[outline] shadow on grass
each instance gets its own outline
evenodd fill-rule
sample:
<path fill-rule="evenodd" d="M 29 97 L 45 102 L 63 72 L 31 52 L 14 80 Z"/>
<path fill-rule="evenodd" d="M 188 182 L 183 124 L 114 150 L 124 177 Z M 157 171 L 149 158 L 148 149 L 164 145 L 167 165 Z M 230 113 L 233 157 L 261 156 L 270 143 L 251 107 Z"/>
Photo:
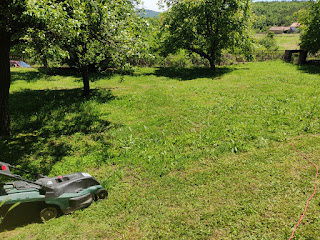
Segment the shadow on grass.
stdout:
<path fill-rule="evenodd" d="M 76 78 L 77 83 L 78 82 L 82 82 L 82 79 L 81 74 L 78 69 L 74 68 L 67 67 L 51 68 L 49 69 L 48 74 L 45 68 L 41 67 L 42 68 L 38 68 L 38 71 L 34 70 L 35 71 L 28 69 L 25 71 L 22 70 L 18 71 L 11 71 L 11 81 L 12 83 L 19 80 L 29 82 L 27 83 L 34 82 L 35 82 L 41 79 L 45 79 L 50 80 L 50 76 L 72 77 Z M 109 71 L 100 72 L 94 71 L 89 74 L 89 79 L 92 83 L 101 79 L 111 78 L 114 74 L 123 74 L 113 70 L 109 70 Z"/>
<path fill-rule="evenodd" d="M 316 74 L 320 75 L 320 61 L 308 61 L 307 64 L 301 65 L 298 66 L 298 69 L 304 72 L 311 74 Z"/>
<path fill-rule="evenodd" d="M 110 90 L 92 90 L 90 98 L 83 98 L 81 89 L 72 89 L 70 90 L 27 90 L 20 92 L 15 92 L 10 95 L 10 104 L 12 125 L 13 133 L 11 137 L 1 139 L 0 143 L 1 161 L 10 163 L 14 165 L 18 165 L 28 170 L 41 173 L 47 175 L 50 171 L 53 165 L 64 157 L 70 155 L 72 145 L 66 140 L 60 140 L 61 136 L 67 137 L 78 133 L 84 135 L 98 135 L 108 130 L 110 126 L 110 122 L 103 119 L 101 115 L 106 116 L 107 113 L 100 114 L 98 105 L 111 101 L 114 97 Z M 43 159 L 39 168 L 33 169 L 28 160 L 23 160 L 27 157 Z M 33 159 L 39 161 L 38 159 Z"/>
<path fill-rule="evenodd" d="M 49 80 L 51 76 L 73 77 L 77 78 L 81 78 L 81 74 L 76 70 L 78 69 L 70 68 L 54 68 L 50 69 L 48 73 L 46 72 L 45 68 L 41 67 L 42 68 L 34 69 L 29 69 L 23 70 L 25 69 L 19 69 L 19 71 L 11 71 L 11 81 L 12 83 L 16 81 L 25 81 L 29 83 L 31 82 L 35 82 L 41 79 L 44 79 Z"/>
<path fill-rule="evenodd" d="M 221 68 L 217 68 L 213 70 L 209 68 L 160 68 L 156 69 L 154 73 L 151 75 L 163 76 L 171 78 L 181 80 L 179 81 L 184 81 L 193 80 L 199 78 L 211 78 L 213 79 L 221 77 L 221 76 L 231 72 L 235 70 L 234 68 L 228 67 L 223 67 Z"/>
<path fill-rule="evenodd" d="M 129 71 L 123 71 L 112 68 L 109 68 L 103 71 L 99 71 L 98 69 L 94 68 L 90 70 L 89 76 L 89 80 L 92 82 L 102 79 L 110 78 L 116 74 L 125 75 L 132 75 L 133 71 L 127 70 Z M 49 71 L 48 75 L 54 76 L 58 76 L 67 77 L 72 76 L 80 79 L 77 80 L 81 83 L 82 79 L 82 78 L 80 70 L 76 68 L 72 67 L 60 67 L 56 68 L 51 68 Z M 42 74 L 46 74 L 46 70 L 44 68 L 40 68 L 39 70 Z"/>
<path fill-rule="evenodd" d="M 20 204 L 9 212 L 7 214 L 4 218 L 3 221 L 0 221 L 0 232 L 8 231 L 13 230 L 16 228 L 25 226 L 26 225 L 34 223 L 41 223 L 40 216 L 40 212 L 41 210 L 44 206 L 44 204 L 40 202 L 29 202 L 31 203 L 26 203 Z M 2 207 L 1 215 L 4 216 L 8 209 L 11 205 L 6 205 Z"/>
<path fill-rule="evenodd" d="M 44 77 L 44 75 L 40 72 L 36 71 L 32 71 L 28 70 L 29 71 L 11 71 L 11 82 L 19 81 L 19 80 L 28 82 L 28 83 L 37 81 Z"/>

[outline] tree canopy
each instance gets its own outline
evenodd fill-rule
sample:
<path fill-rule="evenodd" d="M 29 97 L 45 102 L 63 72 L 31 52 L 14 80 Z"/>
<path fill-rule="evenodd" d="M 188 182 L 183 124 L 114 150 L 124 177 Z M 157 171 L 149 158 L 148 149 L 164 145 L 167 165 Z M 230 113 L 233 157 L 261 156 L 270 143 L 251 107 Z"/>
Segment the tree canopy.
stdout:
<path fill-rule="evenodd" d="M 320 49 L 320 31 L 319 33 L 320 25 L 320 1 L 318 0 L 316 2 L 312 3 L 312 5 L 309 11 L 304 11 L 300 14 L 301 18 L 301 22 L 303 23 L 301 38 L 301 49 L 307 50 L 308 51 L 312 53 L 317 53 Z"/>
<path fill-rule="evenodd" d="M 182 0 L 180 1 L 171 1 L 171 7 L 164 17 L 164 21 L 162 25 L 163 34 L 162 37 L 163 52 L 168 53 L 174 52 L 182 48 L 198 54 L 209 61 L 212 69 L 219 63 L 223 50 L 235 51 L 235 48 L 242 50 L 249 58 L 251 47 L 250 33 L 251 17 L 251 10 L 249 0 Z"/>
<path fill-rule="evenodd" d="M 84 85 L 84 95 L 88 95 L 90 90 L 89 83 L 89 66 L 100 67 L 122 67 L 127 65 L 127 59 L 132 56 L 138 53 L 142 46 L 141 36 L 143 25 L 143 21 L 135 11 L 131 1 L 107 0 L 82 0 L 84 1 L 70 0 L 63 1 L 55 0 L 48 0 L 46 1 L 34 0 L 30 8 L 29 13 L 40 21 L 43 25 L 43 29 L 30 29 L 27 39 L 29 39 L 30 45 L 35 51 L 46 67 L 48 58 L 60 57 L 60 61 L 68 63 L 69 66 L 75 67 L 81 71 Z"/>

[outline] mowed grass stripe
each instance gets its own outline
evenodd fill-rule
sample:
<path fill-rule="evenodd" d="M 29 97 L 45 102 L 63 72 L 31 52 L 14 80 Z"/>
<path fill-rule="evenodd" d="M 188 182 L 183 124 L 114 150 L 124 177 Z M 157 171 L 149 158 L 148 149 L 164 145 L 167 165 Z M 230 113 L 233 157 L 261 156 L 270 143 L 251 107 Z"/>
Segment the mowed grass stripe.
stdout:
<path fill-rule="evenodd" d="M 314 170 L 292 150 L 289 144 L 293 137 L 302 134 L 319 132 L 319 69 L 311 67 L 301 67 L 278 62 L 251 63 L 219 68 L 215 74 L 206 69 L 164 69 L 140 68 L 132 75 L 99 76 L 91 85 L 94 89 L 91 99 L 82 99 L 80 76 L 43 76 L 35 71 L 36 78 L 27 71 L 13 71 L 13 77 L 26 76 L 13 82 L 10 96 L 14 136 L 0 145 L 4 156 L 30 168 L 36 168 L 51 176 L 80 171 L 87 171 L 94 175 L 109 189 L 110 195 L 106 201 L 96 203 L 88 208 L 43 224 L 33 224 L 10 231 L 10 238 L 34 238 L 41 239 L 62 236 L 67 239 L 78 237 L 85 239 L 252 239 L 281 239 L 288 238 L 304 207 L 305 201 L 312 192 Z M 302 239 L 319 235 L 319 198 L 317 194 L 308 209 L 304 224 L 299 227 L 295 237 Z M 317 160 L 320 139 L 308 137 L 297 142 L 299 148 Z M 19 114 L 24 105 L 23 115 Z"/>

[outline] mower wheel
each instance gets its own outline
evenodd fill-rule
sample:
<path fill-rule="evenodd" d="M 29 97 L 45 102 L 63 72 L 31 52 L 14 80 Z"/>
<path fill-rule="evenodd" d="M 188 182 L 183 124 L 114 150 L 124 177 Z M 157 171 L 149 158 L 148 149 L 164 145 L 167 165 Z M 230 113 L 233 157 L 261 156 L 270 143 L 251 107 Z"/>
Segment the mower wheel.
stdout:
<path fill-rule="evenodd" d="M 96 194 L 96 198 L 97 200 L 102 199 L 106 199 L 108 195 L 108 194 L 107 190 L 103 189 L 99 189 L 96 193 L 95 196 Z"/>
<path fill-rule="evenodd" d="M 45 222 L 55 218 L 58 217 L 59 213 L 58 209 L 56 208 L 58 207 L 53 206 L 49 206 L 44 208 L 43 208 L 40 213 L 40 217 L 43 222 Z"/>

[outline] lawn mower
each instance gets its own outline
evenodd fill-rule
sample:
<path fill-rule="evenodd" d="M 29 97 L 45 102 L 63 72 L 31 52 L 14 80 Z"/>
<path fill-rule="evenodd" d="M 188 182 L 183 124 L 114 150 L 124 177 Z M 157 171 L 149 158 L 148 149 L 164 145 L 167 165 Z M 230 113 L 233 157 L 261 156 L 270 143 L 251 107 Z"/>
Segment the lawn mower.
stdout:
<path fill-rule="evenodd" d="M 13 205 L 19 203 L 19 206 L 27 206 L 19 209 L 27 209 L 30 204 L 35 205 L 41 220 L 46 221 L 82 208 L 88 207 L 94 200 L 104 199 L 108 197 L 108 192 L 100 184 L 97 180 L 87 173 L 76 173 L 54 177 L 48 177 L 41 174 L 35 173 L 19 168 L 13 166 L 7 163 L 0 162 L 0 175 L 17 180 L 12 182 L 0 183 L 0 216 L 4 216 Z M 10 168 L 33 175 L 37 179 L 31 180 L 23 179 L 20 175 L 12 174 Z"/>

